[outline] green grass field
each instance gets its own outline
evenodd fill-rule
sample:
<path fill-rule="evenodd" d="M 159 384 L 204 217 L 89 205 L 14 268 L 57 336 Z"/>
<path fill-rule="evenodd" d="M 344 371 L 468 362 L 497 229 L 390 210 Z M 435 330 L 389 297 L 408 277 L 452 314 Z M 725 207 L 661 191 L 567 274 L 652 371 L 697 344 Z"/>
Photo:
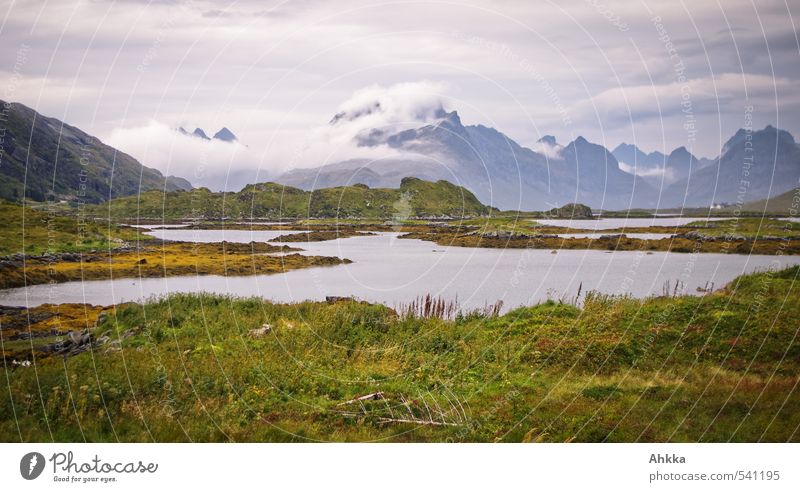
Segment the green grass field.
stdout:
<path fill-rule="evenodd" d="M 73 252 L 83 252 L 95 250 L 106 250 L 117 247 L 126 242 L 144 238 L 135 228 L 104 225 L 82 215 L 77 210 L 65 216 L 61 208 L 55 206 L 51 212 L 44 204 L 35 209 L 6 202 L 0 200 L 0 255 L 23 253 L 35 255 L 46 253 Z"/>
<path fill-rule="evenodd" d="M 7 380 L 0 403 L 0 440 L 5 441 L 468 441 L 653 441 L 800 441 L 800 341 L 800 298 L 796 284 L 799 268 L 742 276 L 723 290 L 701 297 L 634 299 L 588 294 L 579 306 L 553 301 L 495 316 L 467 312 L 449 319 L 402 316 L 387 307 L 353 302 L 274 304 L 261 300 L 202 295 L 177 295 L 139 305 L 121 306 L 94 330 L 120 340 L 70 358 L 51 357 L 35 360 L 35 367 L 6 367 Z M 248 333 L 269 323 L 269 332 L 257 338 Z"/>

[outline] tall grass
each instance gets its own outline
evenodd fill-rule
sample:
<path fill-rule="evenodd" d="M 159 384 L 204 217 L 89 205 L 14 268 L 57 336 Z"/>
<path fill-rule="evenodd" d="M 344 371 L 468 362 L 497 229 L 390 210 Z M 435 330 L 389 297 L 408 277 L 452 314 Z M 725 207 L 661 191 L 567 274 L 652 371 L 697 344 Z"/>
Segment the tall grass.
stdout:
<path fill-rule="evenodd" d="M 396 308 L 397 313 L 401 319 L 429 319 L 452 320 L 459 318 L 477 317 L 490 318 L 495 318 L 499 316 L 504 303 L 501 299 L 493 303 L 485 303 L 484 307 L 465 312 L 462 310 L 457 298 L 451 300 L 447 300 L 439 296 L 435 297 L 429 293 L 424 296 L 419 296 L 407 303 L 400 303 Z"/>

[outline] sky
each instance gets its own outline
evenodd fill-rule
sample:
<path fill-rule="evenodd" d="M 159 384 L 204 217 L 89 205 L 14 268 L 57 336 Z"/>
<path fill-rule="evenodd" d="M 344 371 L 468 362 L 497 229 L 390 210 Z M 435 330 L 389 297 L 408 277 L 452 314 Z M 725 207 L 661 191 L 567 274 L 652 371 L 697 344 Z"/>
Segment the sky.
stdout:
<path fill-rule="evenodd" d="M 355 127 L 334 128 L 329 122 L 337 112 L 357 109 L 373 100 L 383 101 L 383 113 L 373 124 L 410 125 L 431 116 L 428 109 L 439 106 L 458 111 L 464 124 L 484 124 L 505 133 L 523 146 L 534 147 L 543 135 L 553 135 L 564 145 L 579 135 L 612 149 L 621 142 L 634 143 L 643 150 L 668 152 L 682 145 L 700 157 L 715 157 L 724 143 L 740 127 L 774 125 L 800 137 L 800 54 L 798 4 L 787 0 L 701 0 L 668 2 L 647 0 L 487 1 L 364 1 L 336 0 L 252 1 L 150 0 L 7 2 L 0 4 L 0 93 L 3 100 L 19 102 L 78 127 L 163 172 L 188 177 L 195 185 L 223 189 L 231 176 L 246 173 L 248 182 L 296 167 L 313 167 L 370 151 L 351 145 Z M 239 137 L 240 143 L 204 142 L 177 134 L 176 127 L 201 127 L 211 135 L 225 125 Z"/>

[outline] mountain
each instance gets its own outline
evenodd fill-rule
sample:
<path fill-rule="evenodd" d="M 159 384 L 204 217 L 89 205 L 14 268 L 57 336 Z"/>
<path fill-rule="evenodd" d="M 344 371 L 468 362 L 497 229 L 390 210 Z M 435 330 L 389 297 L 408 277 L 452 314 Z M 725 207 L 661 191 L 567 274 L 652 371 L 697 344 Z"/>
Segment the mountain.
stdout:
<path fill-rule="evenodd" d="M 227 142 L 236 142 L 238 139 L 228 128 L 224 127 L 214 134 L 213 138 L 219 140 Z"/>
<path fill-rule="evenodd" d="M 481 125 L 464 126 L 457 112 L 447 112 L 440 108 L 425 115 L 434 119 L 423 126 L 394 132 L 378 129 L 365 130 L 356 138 L 359 146 L 387 150 L 385 157 L 371 160 L 354 159 L 311 169 L 293 170 L 278 177 L 275 181 L 308 190 L 323 186 L 336 186 L 362 182 L 374 186 L 397 186 L 404 175 L 430 180 L 449 180 L 472 191 L 483 203 L 506 209 L 545 210 L 568 203 L 579 202 L 606 209 L 653 206 L 657 194 L 644 180 L 623 171 L 611 153 L 580 138 L 559 150 L 559 154 L 551 157 L 524 147 L 497 130 Z M 352 121 L 380 110 L 380 106 L 370 106 L 366 109 L 350 113 L 338 113 L 331 121 L 331 126 Z M 554 137 L 541 142 L 556 147 Z"/>
<path fill-rule="evenodd" d="M 709 165 L 698 170 L 669 186 L 662 197 L 662 203 L 672 205 L 682 205 L 690 207 L 705 207 L 717 203 L 742 203 L 759 200 L 791 190 L 800 182 L 800 149 L 791 134 L 768 125 L 763 130 L 753 131 L 741 129 L 726 142 L 719 157 Z"/>
<path fill-rule="evenodd" d="M 430 182 L 411 177 L 402 178 L 398 188 L 372 188 L 364 184 L 318 189 L 307 191 L 270 182 L 246 185 L 239 193 L 212 192 L 204 187 L 190 192 L 180 191 L 167 192 L 153 191 L 143 193 L 136 197 L 125 197 L 116 199 L 87 211 L 98 216 L 110 215 L 117 220 L 136 218 L 167 219 L 204 218 L 210 219 L 231 218 L 267 218 L 271 219 L 321 217 L 394 219 L 398 220 L 419 217 L 471 217 L 489 214 L 493 209 L 484 205 L 468 190 L 445 181 Z"/>
<path fill-rule="evenodd" d="M 623 143 L 615 148 L 612 153 L 626 171 L 642 176 L 650 185 L 658 189 L 684 178 L 688 177 L 690 173 L 714 162 L 705 158 L 697 158 L 683 146 L 674 150 L 668 155 L 656 151 L 646 154 L 635 145 Z"/>
<path fill-rule="evenodd" d="M 541 144 L 541 143 L 549 145 L 553 147 L 559 146 L 555 136 L 549 135 L 545 135 L 536 142 Z"/>
<path fill-rule="evenodd" d="M 194 136 L 200 138 L 204 140 L 210 140 L 210 139 L 204 131 L 203 129 L 199 128 L 194 128 L 196 129 L 192 132 L 192 136 Z"/>
<path fill-rule="evenodd" d="M 165 177 L 157 170 L 145 167 L 130 156 L 102 143 L 99 139 L 54 118 L 45 117 L 28 107 L 18 103 L 5 103 L 0 101 L 5 132 L 2 136 L 2 153 L 0 160 L 0 197 L 12 201 L 20 201 L 23 197 L 37 201 L 53 199 L 80 199 L 90 203 L 98 203 L 111 198 L 135 194 L 147 190 L 168 190 L 191 189 L 191 184 L 186 179 L 171 176 Z"/>
<path fill-rule="evenodd" d="M 617 160 L 631 166 L 637 166 L 637 168 L 647 168 L 649 169 L 663 167 L 666 157 L 663 153 L 656 151 L 649 154 L 645 153 L 633 144 L 628 144 L 623 142 L 616 147 L 612 152 Z"/>
<path fill-rule="evenodd" d="M 214 134 L 214 136 L 210 138 L 201 127 L 196 128 L 193 132 L 189 133 L 185 128 L 181 126 L 176 130 L 182 135 L 194 137 L 209 141 L 213 139 L 228 142 L 237 142 L 238 140 L 235 134 L 226 127 L 224 127 Z"/>

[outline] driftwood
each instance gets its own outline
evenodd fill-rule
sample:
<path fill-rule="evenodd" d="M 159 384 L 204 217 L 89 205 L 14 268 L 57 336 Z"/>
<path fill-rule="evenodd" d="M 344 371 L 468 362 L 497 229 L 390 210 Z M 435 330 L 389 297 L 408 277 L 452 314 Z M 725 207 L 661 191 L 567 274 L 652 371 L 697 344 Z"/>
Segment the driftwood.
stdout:
<path fill-rule="evenodd" d="M 378 421 L 382 423 L 408 423 L 422 425 L 449 426 L 458 426 L 458 423 L 453 423 L 441 421 L 414 419 L 392 418 L 380 418 Z"/>
<path fill-rule="evenodd" d="M 384 394 L 381 390 L 377 392 L 361 396 L 355 398 L 338 404 L 340 406 L 346 405 L 363 401 L 372 400 L 380 400 L 384 399 Z"/>

